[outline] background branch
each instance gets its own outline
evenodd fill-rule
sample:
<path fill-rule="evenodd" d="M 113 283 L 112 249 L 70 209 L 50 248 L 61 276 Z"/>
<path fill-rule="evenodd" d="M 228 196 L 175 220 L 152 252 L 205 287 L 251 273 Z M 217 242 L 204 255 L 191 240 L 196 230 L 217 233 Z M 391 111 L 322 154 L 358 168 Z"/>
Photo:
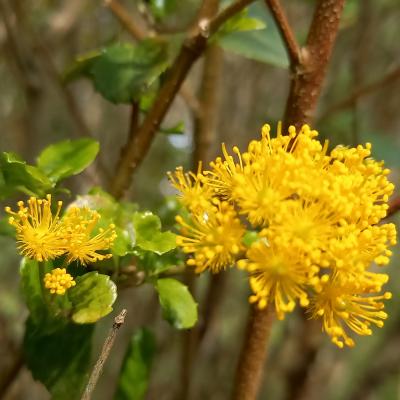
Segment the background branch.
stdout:
<path fill-rule="evenodd" d="M 398 66 L 380 79 L 373 83 L 364 86 L 356 90 L 346 98 L 336 103 L 329 107 L 326 111 L 322 113 L 318 120 L 320 122 L 330 117 L 334 114 L 347 108 L 351 107 L 355 101 L 362 97 L 366 96 L 382 88 L 387 85 L 392 83 L 400 78 L 400 66 Z"/>
<path fill-rule="evenodd" d="M 294 34 L 288 20 L 284 10 L 279 0 L 265 0 L 266 5 L 270 10 L 275 21 L 286 48 L 290 62 L 291 69 L 294 69 L 300 62 L 300 49 Z"/>
<path fill-rule="evenodd" d="M 104 3 L 106 7 L 110 9 L 110 10 L 114 15 L 120 22 L 121 24 L 131 35 L 135 40 L 142 40 L 149 34 L 135 22 L 132 17 L 122 4 L 117 0 L 105 0 Z"/>

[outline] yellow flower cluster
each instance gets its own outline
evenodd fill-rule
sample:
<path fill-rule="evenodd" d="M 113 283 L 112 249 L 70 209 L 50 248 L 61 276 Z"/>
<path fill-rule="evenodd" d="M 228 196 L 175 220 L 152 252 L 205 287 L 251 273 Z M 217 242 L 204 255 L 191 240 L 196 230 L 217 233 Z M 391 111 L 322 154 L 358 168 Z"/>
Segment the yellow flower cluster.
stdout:
<path fill-rule="evenodd" d="M 308 311 L 311 318 L 321 318 L 323 328 L 338 347 L 355 345 L 349 334 L 350 330 L 362 335 L 371 335 L 371 325 L 382 326 L 386 317 L 382 300 L 390 298 L 390 293 L 379 294 L 388 279 L 387 275 L 374 272 L 370 264 L 387 265 L 392 252 L 387 248 L 396 243 L 396 230 L 393 224 L 380 224 L 388 209 L 387 201 L 395 186 L 386 179 L 390 171 L 370 157 L 371 144 L 351 148 L 339 146 L 328 153 L 328 143 L 322 144 L 316 139 L 318 133 L 305 124 L 298 133 L 292 125 L 287 135 L 282 135 L 279 128 L 277 137 L 271 138 L 269 125 L 264 125 L 261 140 L 250 142 L 247 151 L 242 153 L 234 146 L 232 157 L 223 145 L 223 156 L 210 163 L 211 170 L 185 174 L 180 167 L 169 178 L 180 193 L 181 202 L 189 211 L 187 218 L 176 217 L 182 231 L 177 244 L 193 256 L 186 262 L 200 272 L 206 269 L 216 272 L 235 264 L 249 273 L 250 285 L 253 293 L 249 300 L 262 308 L 273 305 L 280 320 L 295 308 L 297 302 Z M 246 229 L 256 233 L 256 238 L 247 248 L 242 240 Z"/>
<path fill-rule="evenodd" d="M 53 294 L 64 295 L 67 290 L 72 287 L 76 285 L 76 283 L 71 275 L 66 272 L 66 269 L 62 268 L 56 268 L 50 272 L 52 273 L 46 273 L 44 278 L 44 282 L 45 288 L 49 289 L 50 293 Z"/>
<path fill-rule="evenodd" d="M 66 255 L 68 263 L 78 260 L 84 265 L 109 258 L 112 254 L 100 254 L 96 251 L 106 250 L 111 247 L 116 237 L 115 227 L 112 223 L 106 230 L 99 228 L 99 233 L 93 236 L 93 232 L 100 217 L 97 212 L 86 208 L 70 207 L 61 219 L 60 214 L 62 202 L 57 202 L 57 210 L 53 216 L 51 206 L 51 196 L 47 195 L 46 199 L 38 199 L 32 196 L 27 202 L 27 207 L 23 201 L 18 202 L 19 211 L 13 212 L 9 206 L 4 209 L 10 214 L 9 223 L 16 228 L 18 246 L 22 255 L 41 262 L 54 259 L 62 255 Z"/>

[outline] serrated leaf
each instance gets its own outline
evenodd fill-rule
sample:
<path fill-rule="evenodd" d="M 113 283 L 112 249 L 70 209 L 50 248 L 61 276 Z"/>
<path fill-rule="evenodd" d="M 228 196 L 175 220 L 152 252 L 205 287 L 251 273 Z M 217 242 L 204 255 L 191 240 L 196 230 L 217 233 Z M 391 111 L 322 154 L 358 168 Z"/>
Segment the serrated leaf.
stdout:
<path fill-rule="evenodd" d="M 38 168 L 27 164 L 14 154 L 4 152 L 0 154 L 0 198 L 3 199 L 11 196 L 16 192 L 21 192 L 28 195 L 41 197 L 52 188 L 53 184 Z"/>
<path fill-rule="evenodd" d="M 68 297 L 72 305 L 72 320 L 76 323 L 81 324 L 94 323 L 108 314 L 112 311 L 112 306 L 116 299 L 117 295 L 117 291 L 116 286 L 109 276 L 101 274 L 95 271 L 92 271 L 76 278 L 76 286 L 68 290 Z"/>
<path fill-rule="evenodd" d="M 41 325 L 36 325 L 30 317 L 26 324 L 24 343 L 25 362 L 32 373 L 34 379 L 41 381 L 47 388 L 52 395 L 52 400 L 70 400 L 79 399 L 82 391 L 87 380 L 90 365 L 91 343 L 93 331 L 93 325 L 82 326 L 73 324 L 69 324 L 51 333 L 42 330 Z"/>
<path fill-rule="evenodd" d="M 93 162 L 99 150 L 99 143 L 93 139 L 87 138 L 83 138 L 83 139 L 63 141 L 49 146 L 41 152 L 38 158 L 38 167 L 54 182 L 56 182 L 67 177 L 80 173 L 89 165 Z"/>
<path fill-rule="evenodd" d="M 124 359 L 119 378 L 116 400 L 140 400 L 144 399 L 148 387 L 151 367 L 155 352 L 155 339 L 153 334 L 146 328 L 142 328 L 132 337 Z"/>
<path fill-rule="evenodd" d="M 133 223 L 136 234 L 136 245 L 140 247 L 141 249 L 154 252 L 157 254 L 163 254 L 175 248 L 176 248 L 176 235 L 171 232 L 161 232 L 161 222 L 158 216 L 155 215 L 150 212 L 136 212 L 133 216 Z"/>
<path fill-rule="evenodd" d="M 123 44 L 115 44 L 104 49 L 101 55 L 94 62 L 90 69 L 90 73 L 95 87 L 105 98 L 114 103 L 130 103 L 134 100 L 138 100 L 142 94 L 146 92 L 151 85 L 169 65 L 168 49 L 166 43 L 153 39 L 147 39 L 140 42 L 135 46 L 127 43 Z"/>
<path fill-rule="evenodd" d="M 178 329 L 188 329 L 194 326 L 198 318 L 197 305 L 187 287 L 187 286 L 176 280 L 171 278 L 165 278 L 157 280 L 155 287 L 159 295 L 159 299 L 162 309 L 163 317 L 173 326 Z"/>
<path fill-rule="evenodd" d="M 289 63 L 286 51 L 274 21 L 264 5 L 260 4 L 253 4 L 249 9 L 249 16 L 255 18 L 264 22 L 266 28 L 261 30 L 241 31 L 232 32 L 228 35 L 224 35 L 218 39 L 218 44 L 226 50 L 242 56 L 279 67 L 288 68 Z"/>

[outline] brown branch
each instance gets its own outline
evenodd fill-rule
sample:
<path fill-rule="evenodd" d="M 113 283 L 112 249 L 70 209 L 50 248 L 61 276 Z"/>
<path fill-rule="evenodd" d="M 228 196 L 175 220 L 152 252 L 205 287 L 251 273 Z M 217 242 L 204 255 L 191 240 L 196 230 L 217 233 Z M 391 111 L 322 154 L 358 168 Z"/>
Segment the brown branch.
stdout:
<path fill-rule="evenodd" d="M 104 343 L 102 348 L 101 353 L 93 369 L 90 377 L 83 394 L 80 400 L 90 400 L 98 380 L 102 372 L 105 363 L 109 355 L 114 343 L 117 334 L 120 327 L 124 324 L 127 311 L 126 309 L 123 309 L 118 316 L 115 317 L 113 325 Z"/>
<path fill-rule="evenodd" d="M 387 74 L 377 81 L 373 83 L 364 86 L 354 91 L 351 95 L 344 99 L 334 104 L 319 117 L 319 121 L 325 120 L 330 117 L 334 114 L 342 110 L 350 107 L 360 98 L 368 95 L 395 81 L 400 78 L 400 67 L 399 65 Z"/>
<path fill-rule="evenodd" d="M 296 65 L 300 64 L 300 49 L 295 36 L 290 25 L 284 10 L 279 0 L 265 0 L 266 5 L 268 6 L 271 12 L 286 48 L 290 62 L 291 68 L 294 69 Z"/>
<path fill-rule="evenodd" d="M 115 178 L 111 184 L 111 193 L 117 198 L 122 197 L 124 193 L 130 185 L 132 175 L 135 169 L 140 165 L 148 151 L 155 135 L 162 121 L 169 109 L 182 84 L 195 61 L 197 60 L 206 49 L 208 37 L 217 31 L 222 24 L 233 15 L 240 11 L 254 0 L 238 0 L 230 5 L 214 18 L 208 21 L 207 19 L 200 21 L 195 31 L 185 40 L 179 53 L 175 61 L 169 71 L 169 73 L 157 97 L 134 138 L 128 141 L 125 149 L 122 153 L 117 165 Z"/>
<path fill-rule="evenodd" d="M 397 197 L 390 201 L 389 206 L 389 210 L 388 208 L 387 213 L 385 218 L 391 217 L 393 215 L 397 212 L 400 211 L 400 196 Z"/>
<path fill-rule="evenodd" d="M 285 126 L 292 125 L 300 127 L 302 124 L 312 122 L 326 72 L 338 30 L 341 15 L 345 0 L 318 0 L 307 39 L 306 47 L 301 50 L 301 62 L 295 67 L 295 71 L 292 79 L 284 118 Z"/>
<path fill-rule="evenodd" d="M 271 308 L 260 310 L 255 306 L 251 306 L 249 319 L 246 330 L 245 339 L 242 348 L 236 373 L 234 392 L 232 400 L 255 400 L 261 384 L 261 380 L 266 357 L 266 347 L 270 334 L 274 318 Z"/>
<path fill-rule="evenodd" d="M 123 27 L 127 30 L 135 40 L 142 40 L 147 36 L 147 32 L 140 27 L 133 21 L 131 16 L 122 4 L 117 0 L 105 0 L 104 5 L 109 8 L 114 15 L 120 22 Z"/>

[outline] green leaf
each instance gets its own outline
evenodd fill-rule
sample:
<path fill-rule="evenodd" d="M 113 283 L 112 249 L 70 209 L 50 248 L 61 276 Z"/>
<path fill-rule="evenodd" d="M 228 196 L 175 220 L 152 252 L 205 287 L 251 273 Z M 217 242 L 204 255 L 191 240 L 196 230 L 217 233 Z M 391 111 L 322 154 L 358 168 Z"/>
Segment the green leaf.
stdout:
<path fill-rule="evenodd" d="M 42 330 L 41 326 L 34 323 L 32 318 L 27 319 L 24 343 L 25 362 L 32 373 L 34 379 L 41 381 L 45 385 L 52 395 L 52 400 L 70 400 L 79 399 L 88 378 L 88 374 L 90 365 L 91 343 L 93 331 L 93 325 L 82 326 L 73 324 L 69 324 L 51 333 Z"/>
<path fill-rule="evenodd" d="M 90 73 L 95 87 L 105 98 L 114 103 L 130 103 L 134 100 L 138 100 L 142 94 L 146 92 L 153 82 L 165 71 L 169 64 L 168 47 L 167 43 L 154 39 L 147 39 L 140 42 L 135 46 L 127 43 L 123 44 L 115 44 L 104 49 L 101 54 L 93 63 L 90 69 Z"/>
<path fill-rule="evenodd" d="M 117 291 L 116 286 L 109 276 L 94 271 L 85 274 L 76 278 L 76 286 L 68 290 L 68 297 L 72 304 L 72 319 L 75 323 L 82 324 L 93 323 L 97 321 L 108 314 L 112 311 L 112 306 L 116 299 L 117 295 Z"/>
<path fill-rule="evenodd" d="M 231 34 L 235 32 L 243 32 L 256 30 L 260 30 L 266 28 L 266 24 L 263 20 L 256 18 L 248 16 L 248 9 L 244 9 L 239 13 L 236 14 L 227 21 L 223 25 L 214 36 L 213 40 L 220 39 L 225 36 Z"/>
<path fill-rule="evenodd" d="M 11 196 L 16 192 L 21 192 L 28 195 L 41 197 L 45 195 L 53 186 L 50 180 L 37 168 L 27 164 L 18 158 L 15 154 L 4 152 L 0 154 L 0 198 L 3 199 Z"/>
<path fill-rule="evenodd" d="M 161 232 L 161 222 L 158 216 L 155 215 L 150 212 L 136 212 L 133 216 L 133 223 L 136 234 L 136 245 L 142 249 L 154 252 L 158 254 L 162 254 L 176 248 L 176 235 L 171 232 Z"/>
<path fill-rule="evenodd" d="M 182 257 L 182 253 L 176 250 L 167 252 L 167 253 L 160 255 L 152 252 L 140 250 L 141 251 L 136 251 L 137 262 L 138 264 L 138 268 L 144 271 L 147 277 L 153 277 L 158 275 L 161 273 L 169 270 L 173 267 L 183 266 L 184 264 Z"/>
<path fill-rule="evenodd" d="M 26 258 L 22 258 L 20 266 L 21 287 L 25 300 L 27 306 L 30 312 L 31 318 L 34 323 L 39 324 L 46 318 L 47 312 L 47 308 L 45 303 L 40 280 L 39 265 L 37 261 Z"/>
<path fill-rule="evenodd" d="M 165 278 L 157 280 L 155 287 L 159 295 L 159 299 L 162 309 L 164 318 L 177 329 L 188 329 L 194 326 L 198 318 L 197 308 L 197 304 L 194 300 L 187 287 L 177 280 L 169 278 Z"/>
<path fill-rule="evenodd" d="M 218 44 L 226 50 L 242 56 L 279 67 L 288 68 L 289 64 L 286 51 L 281 38 L 274 22 L 265 5 L 259 4 L 253 4 L 249 9 L 249 15 L 264 23 L 266 27 L 266 29 L 246 31 L 235 31 L 221 37 L 217 38 Z"/>
<path fill-rule="evenodd" d="M 84 170 L 89 165 L 93 162 L 99 150 L 99 143 L 93 139 L 87 138 L 83 138 L 83 139 L 63 141 L 49 146 L 41 152 L 38 158 L 38 166 L 54 183 L 69 176 L 78 174 Z"/>
<path fill-rule="evenodd" d="M 160 128 L 160 132 L 168 135 L 175 134 L 181 135 L 184 134 L 185 127 L 183 122 L 182 121 L 171 127 L 165 127 L 161 126 Z"/>
<path fill-rule="evenodd" d="M 101 54 L 101 50 L 94 50 L 85 54 L 78 56 L 74 62 L 67 68 L 63 75 L 62 79 L 64 83 L 68 83 L 77 79 L 83 76 L 88 76 L 90 72 L 90 69 L 95 61 Z"/>
<path fill-rule="evenodd" d="M 116 400 L 139 400 L 144 399 L 148 386 L 149 382 L 151 367 L 155 352 L 155 339 L 153 334 L 146 328 L 142 328 L 132 337 L 124 359 L 119 378 Z"/>

